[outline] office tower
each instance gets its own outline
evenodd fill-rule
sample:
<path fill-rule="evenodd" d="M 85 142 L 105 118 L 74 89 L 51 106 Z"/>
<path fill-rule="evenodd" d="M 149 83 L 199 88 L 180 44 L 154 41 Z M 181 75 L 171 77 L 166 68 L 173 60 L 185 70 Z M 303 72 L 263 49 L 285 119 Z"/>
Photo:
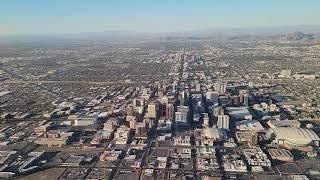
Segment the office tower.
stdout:
<path fill-rule="evenodd" d="M 195 86 L 195 90 L 196 92 L 200 92 L 201 91 L 201 87 L 200 83 L 197 83 Z"/>
<path fill-rule="evenodd" d="M 215 108 L 214 106 L 213 113 L 214 117 L 218 117 L 220 115 L 224 115 L 224 109 L 220 106 L 216 106 Z"/>
<path fill-rule="evenodd" d="M 216 91 L 220 93 L 225 94 L 226 92 L 227 87 L 227 83 L 215 82 L 214 85 L 215 92 Z"/>
<path fill-rule="evenodd" d="M 250 81 L 249 80 L 248 86 L 251 88 L 255 87 L 254 86 L 254 82 Z"/>
<path fill-rule="evenodd" d="M 159 113 L 158 113 L 160 118 L 167 116 L 166 115 L 166 108 L 167 104 L 163 103 L 159 104 Z"/>
<path fill-rule="evenodd" d="M 156 103 L 152 103 L 148 105 L 148 117 L 153 118 L 157 118 L 158 116 L 157 117 L 158 113 L 158 109 L 159 111 L 158 104 Z"/>
<path fill-rule="evenodd" d="M 111 121 L 108 121 L 104 123 L 104 128 L 102 129 L 107 130 L 113 130 L 115 128 L 115 124 Z"/>
<path fill-rule="evenodd" d="M 227 89 L 227 83 L 222 83 L 220 87 L 220 93 L 225 94 Z"/>
<path fill-rule="evenodd" d="M 127 116 L 134 116 L 135 115 L 133 106 L 131 105 L 130 104 L 127 108 Z"/>
<path fill-rule="evenodd" d="M 209 127 L 209 118 L 208 113 L 203 113 L 203 125 L 207 127 Z"/>
<path fill-rule="evenodd" d="M 135 119 L 131 119 L 130 122 L 130 129 L 136 129 L 137 120 Z"/>
<path fill-rule="evenodd" d="M 240 97 L 238 96 L 233 96 L 231 97 L 232 103 L 232 105 L 237 106 L 238 106 L 240 101 Z"/>
<path fill-rule="evenodd" d="M 239 104 L 243 104 L 244 100 L 244 95 L 245 94 L 241 93 L 239 95 Z"/>
<path fill-rule="evenodd" d="M 187 106 L 178 106 L 177 108 L 177 112 L 175 114 L 175 119 L 177 123 L 188 123 L 188 119 L 189 107 Z"/>
<path fill-rule="evenodd" d="M 179 97 L 180 103 L 180 105 L 184 106 L 185 104 L 186 106 L 187 100 L 187 95 L 186 91 L 182 91 Z"/>
<path fill-rule="evenodd" d="M 135 98 L 133 101 L 133 106 L 136 107 L 140 106 L 144 106 L 144 100 L 143 99 L 139 99 Z"/>
<path fill-rule="evenodd" d="M 159 98 L 160 103 L 163 104 L 168 104 L 169 100 L 168 96 L 165 95 L 161 98 Z"/>
<path fill-rule="evenodd" d="M 221 91 L 221 83 L 219 82 L 215 82 L 214 85 L 214 90 L 220 93 Z"/>
<path fill-rule="evenodd" d="M 145 122 L 140 122 L 136 124 L 136 129 L 135 133 L 136 137 L 146 137 L 147 135 L 147 126 Z"/>
<path fill-rule="evenodd" d="M 175 119 L 174 118 L 174 107 L 172 103 L 168 103 L 170 104 L 167 104 L 166 109 L 166 119 L 171 120 Z"/>
<path fill-rule="evenodd" d="M 142 88 L 142 95 L 144 96 L 148 95 L 148 90 L 144 88 L 143 90 Z"/>
<path fill-rule="evenodd" d="M 175 115 L 175 121 L 178 123 L 186 123 L 189 121 L 187 119 L 188 113 L 184 112 L 176 112 Z"/>
<path fill-rule="evenodd" d="M 248 94 L 244 94 L 243 97 L 243 104 L 244 106 L 248 106 L 249 104 L 249 95 Z"/>
<path fill-rule="evenodd" d="M 229 129 L 229 116 L 227 115 L 220 115 L 218 116 L 218 120 L 217 124 L 219 129 Z"/>
<path fill-rule="evenodd" d="M 218 103 L 219 93 L 215 91 L 210 91 L 206 92 L 206 99 L 208 103 L 209 101 L 209 104 L 213 104 Z"/>

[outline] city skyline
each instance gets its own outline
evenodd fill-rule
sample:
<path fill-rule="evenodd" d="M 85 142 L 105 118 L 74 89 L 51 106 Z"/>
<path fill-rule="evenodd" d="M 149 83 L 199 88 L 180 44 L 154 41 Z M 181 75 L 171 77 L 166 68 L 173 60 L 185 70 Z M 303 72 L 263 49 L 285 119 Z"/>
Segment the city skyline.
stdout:
<path fill-rule="evenodd" d="M 31 0 L 25 1 L 11 0 L 2 2 L 0 8 L 0 179 L 77 180 L 226 180 L 234 179 L 251 180 L 277 179 L 282 180 L 307 180 L 320 179 L 320 24 L 319 0 L 259 0 L 163 0 L 159 1 L 145 0 L 90 0 Z"/>

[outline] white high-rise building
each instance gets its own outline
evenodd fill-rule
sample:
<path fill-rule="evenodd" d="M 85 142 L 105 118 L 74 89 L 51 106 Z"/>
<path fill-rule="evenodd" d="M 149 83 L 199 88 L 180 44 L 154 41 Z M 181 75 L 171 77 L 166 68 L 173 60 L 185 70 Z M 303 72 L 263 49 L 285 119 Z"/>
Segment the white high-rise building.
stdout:
<path fill-rule="evenodd" d="M 207 127 L 209 127 L 209 118 L 208 113 L 203 113 L 203 125 Z"/>
<path fill-rule="evenodd" d="M 225 94 L 227 89 L 227 83 L 222 83 L 220 87 L 220 93 Z"/>
<path fill-rule="evenodd" d="M 195 90 L 196 92 L 200 92 L 201 90 L 201 84 L 199 83 L 198 82 L 195 86 Z"/>
<path fill-rule="evenodd" d="M 250 81 L 249 80 L 248 85 L 251 89 L 252 88 L 254 87 L 254 82 Z"/>
<path fill-rule="evenodd" d="M 221 88 L 221 83 L 219 82 L 215 82 L 214 85 L 214 90 L 218 92 L 222 91 L 220 90 Z"/>
<path fill-rule="evenodd" d="M 189 115 L 185 112 L 176 112 L 175 115 L 175 119 L 177 123 L 187 123 L 188 121 L 187 116 Z"/>
<path fill-rule="evenodd" d="M 215 82 L 214 85 L 214 90 L 218 92 L 223 94 L 226 93 L 227 85 L 227 83 Z"/>
<path fill-rule="evenodd" d="M 218 116 L 218 120 L 217 124 L 219 129 L 229 129 L 229 116 L 227 115 L 220 115 Z"/>
<path fill-rule="evenodd" d="M 189 107 L 187 106 L 178 106 L 177 108 L 177 112 L 175 114 L 175 121 L 178 123 L 188 123 L 188 119 Z"/>

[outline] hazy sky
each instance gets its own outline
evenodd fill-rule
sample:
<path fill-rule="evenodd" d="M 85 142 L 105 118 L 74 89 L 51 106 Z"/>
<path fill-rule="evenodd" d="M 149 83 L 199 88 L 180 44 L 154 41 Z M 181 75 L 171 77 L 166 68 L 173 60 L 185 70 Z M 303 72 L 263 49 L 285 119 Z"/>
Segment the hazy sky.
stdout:
<path fill-rule="evenodd" d="M 213 28 L 230 27 L 249 27 L 272 26 L 301 25 L 320 25 L 320 0 L 1 0 L 0 5 L 0 34 L 36 34 L 86 32 L 99 32 L 109 30 L 129 30 L 153 32 L 167 32 Z"/>

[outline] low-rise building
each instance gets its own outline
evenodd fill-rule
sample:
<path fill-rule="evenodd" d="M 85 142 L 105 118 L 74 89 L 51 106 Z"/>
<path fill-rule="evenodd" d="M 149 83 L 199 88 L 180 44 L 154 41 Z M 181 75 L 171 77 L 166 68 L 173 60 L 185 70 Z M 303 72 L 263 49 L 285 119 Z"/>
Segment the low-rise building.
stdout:
<path fill-rule="evenodd" d="M 79 167 L 84 158 L 84 156 L 80 156 L 72 155 L 70 156 L 60 165 L 65 166 Z"/>
<path fill-rule="evenodd" d="M 37 139 L 35 141 L 36 144 L 45 145 L 46 145 L 49 147 L 56 146 L 61 147 L 70 143 L 73 137 L 74 132 L 69 132 L 57 130 L 53 130 L 45 133 L 44 135 Z"/>
<path fill-rule="evenodd" d="M 285 149 L 268 149 L 268 152 L 273 160 L 285 161 L 289 161 L 289 162 L 293 161 L 294 158 L 290 151 Z"/>
<path fill-rule="evenodd" d="M 256 147 L 255 148 L 245 149 L 243 149 L 243 153 L 246 159 L 246 160 L 250 166 L 258 166 L 269 167 L 271 166 L 271 162 L 268 158 L 266 154 L 260 149 L 262 148 Z"/>
<path fill-rule="evenodd" d="M 114 139 L 116 144 L 123 144 L 121 145 L 127 144 L 128 140 L 129 140 L 130 132 L 130 128 L 129 128 L 126 126 L 121 126 L 118 128 L 117 129 L 114 135 Z"/>
<path fill-rule="evenodd" d="M 258 121 L 254 120 L 244 120 L 242 121 L 237 121 L 236 124 L 236 129 L 242 131 L 252 131 L 257 132 L 266 130 L 263 127 Z"/>
<path fill-rule="evenodd" d="M 251 120 L 252 118 L 252 116 L 250 112 L 249 112 L 247 107 L 227 107 L 226 109 L 228 113 L 231 118 L 231 119 L 236 120 L 243 120 L 243 119 L 247 120 Z"/>
<path fill-rule="evenodd" d="M 191 146 L 191 140 L 190 136 L 177 136 L 179 137 L 174 137 L 173 139 L 175 147 L 176 146 Z"/>
<path fill-rule="evenodd" d="M 107 150 L 105 151 L 100 155 L 99 160 L 102 161 L 117 161 L 119 157 L 123 152 L 122 150 Z"/>
<path fill-rule="evenodd" d="M 214 141 L 226 139 L 227 137 L 226 133 L 224 130 L 215 128 L 206 127 L 202 129 L 196 129 L 194 132 L 194 134 L 196 146 L 213 146 Z"/>
<path fill-rule="evenodd" d="M 238 143 L 248 144 L 252 146 L 253 146 L 257 145 L 258 141 L 258 134 L 256 132 L 250 131 L 236 131 L 236 134 L 235 132 L 236 139 Z"/>

